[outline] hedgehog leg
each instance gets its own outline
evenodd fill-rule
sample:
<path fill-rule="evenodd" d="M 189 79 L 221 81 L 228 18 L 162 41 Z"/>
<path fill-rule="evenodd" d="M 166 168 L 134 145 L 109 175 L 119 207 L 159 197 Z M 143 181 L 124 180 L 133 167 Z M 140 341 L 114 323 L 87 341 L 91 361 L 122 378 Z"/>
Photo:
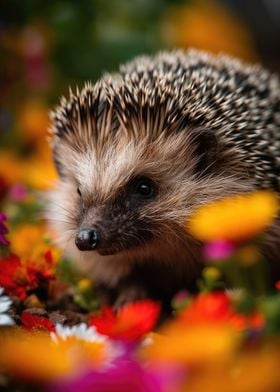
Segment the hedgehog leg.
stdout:
<path fill-rule="evenodd" d="M 117 309 L 127 303 L 147 298 L 160 301 L 163 309 L 166 313 L 170 313 L 171 309 L 171 300 L 176 293 L 181 290 L 188 290 L 188 292 L 193 293 L 197 291 L 196 280 L 200 274 L 201 266 L 195 272 L 193 271 L 191 280 L 186 277 L 175 275 L 171 268 L 155 265 L 155 263 L 150 261 L 150 262 L 136 264 L 130 274 L 125 278 L 119 282 L 116 288 L 116 295 L 112 305 Z"/>
<path fill-rule="evenodd" d="M 113 306 L 116 310 L 128 303 L 133 302 L 144 299 L 149 297 L 147 290 L 142 286 L 140 285 L 135 284 L 131 284 L 124 287 L 120 288 L 115 302 Z"/>

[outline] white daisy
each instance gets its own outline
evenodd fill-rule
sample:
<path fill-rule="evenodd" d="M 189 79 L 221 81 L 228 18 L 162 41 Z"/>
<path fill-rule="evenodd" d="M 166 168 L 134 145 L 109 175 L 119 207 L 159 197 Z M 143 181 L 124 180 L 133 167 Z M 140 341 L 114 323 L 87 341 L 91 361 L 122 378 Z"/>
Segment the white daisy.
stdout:
<path fill-rule="evenodd" d="M 52 339 L 57 343 L 59 339 L 66 340 L 70 337 L 75 337 L 76 339 L 83 340 L 91 342 L 103 343 L 107 342 L 108 338 L 98 333 L 94 327 L 88 327 L 86 323 L 82 323 L 72 326 L 64 326 L 58 323 L 55 327 L 55 332 L 52 332 L 51 335 Z"/>
<path fill-rule="evenodd" d="M 13 319 L 8 315 L 4 313 L 11 307 L 12 301 L 8 296 L 3 296 L 2 293 L 4 292 L 4 288 L 0 287 L 0 326 L 7 326 L 14 325 L 14 322 Z"/>
<path fill-rule="evenodd" d="M 110 366 L 111 362 L 116 358 L 124 354 L 124 350 L 122 346 L 112 341 L 106 336 L 102 335 L 98 333 L 95 327 L 91 326 L 90 327 L 85 323 L 81 323 L 73 326 L 64 326 L 58 323 L 55 327 L 55 332 L 51 332 L 51 337 L 55 343 L 59 343 L 60 340 L 66 340 L 69 338 L 74 337 L 79 340 L 83 340 L 88 342 L 92 342 L 99 343 L 103 344 L 105 349 L 106 355 L 106 366 Z"/>

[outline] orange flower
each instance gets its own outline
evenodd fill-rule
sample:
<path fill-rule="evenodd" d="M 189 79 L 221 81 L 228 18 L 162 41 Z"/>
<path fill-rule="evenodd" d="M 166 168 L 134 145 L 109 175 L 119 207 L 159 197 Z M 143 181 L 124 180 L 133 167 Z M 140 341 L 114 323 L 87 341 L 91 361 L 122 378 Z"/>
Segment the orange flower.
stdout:
<path fill-rule="evenodd" d="M 53 164 L 50 151 L 47 149 L 43 151 L 45 156 L 42 156 L 42 150 L 38 151 L 38 156 L 32 157 L 27 161 L 25 162 L 24 167 L 24 174 L 23 181 L 27 184 L 36 189 L 45 190 L 50 188 L 54 183 L 57 178 L 56 171 Z"/>
<path fill-rule="evenodd" d="M 193 236 L 203 241 L 212 241 L 216 240 L 237 242 L 248 239 L 260 233 L 268 227 L 276 216 L 279 208 L 277 195 L 268 191 L 259 191 L 254 193 L 230 198 L 217 201 L 202 207 L 195 211 L 188 224 L 188 229 Z"/>
<path fill-rule="evenodd" d="M 11 250 L 21 258 L 37 256 L 40 252 L 42 247 L 44 232 L 45 234 L 45 227 L 41 224 L 33 225 L 27 224 L 23 224 L 13 229 L 10 234 Z"/>
<path fill-rule="evenodd" d="M 24 104 L 21 109 L 21 113 L 19 115 L 19 124 L 21 132 L 28 141 L 39 141 L 45 138 L 47 134 L 48 128 L 50 124 L 47 107 L 42 104 L 41 102 L 37 101 L 31 101 Z"/>
<path fill-rule="evenodd" d="M 245 24 L 242 24 L 241 19 L 236 17 L 228 8 L 223 6 L 219 1 L 197 0 L 191 2 L 173 5 L 168 8 L 166 15 L 163 21 L 163 26 L 162 30 L 163 36 L 172 47 L 193 47 L 206 50 L 217 53 L 225 52 L 247 60 L 256 60 L 256 54 L 253 48 L 253 44 L 250 33 Z"/>
<path fill-rule="evenodd" d="M 4 150 L 0 151 L 0 178 L 1 178 L 9 185 L 16 183 L 20 183 L 22 179 L 24 174 L 23 172 L 22 163 L 20 159 L 15 153 L 8 151 L 2 151 Z"/>
<path fill-rule="evenodd" d="M 10 151 L 0 151 L 0 180 L 7 186 L 22 183 L 37 189 L 49 189 L 57 178 L 57 175 L 53 164 L 50 150 L 46 142 L 39 145 L 38 148 L 37 154 L 33 156 L 23 158 Z"/>

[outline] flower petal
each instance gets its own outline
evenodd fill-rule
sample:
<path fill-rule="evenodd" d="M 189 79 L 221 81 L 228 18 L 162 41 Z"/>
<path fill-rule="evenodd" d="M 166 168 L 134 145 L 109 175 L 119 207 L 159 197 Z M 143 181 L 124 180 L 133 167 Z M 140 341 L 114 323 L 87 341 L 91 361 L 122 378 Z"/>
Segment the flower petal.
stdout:
<path fill-rule="evenodd" d="M 259 191 L 251 194 L 234 196 L 234 197 L 217 201 L 202 207 L 195 211 L 188 224 L 188 229 L 193 236 L 203 241 L 209 242 L 212 241 L 228 241 L 237 242 L 251 238 L 265 230 L 267 226 L 271 224 L 273 220 L 276 216 L 279 209 L 277 194 L 267 191 Z"/>
<path fill-rule="evenodd" d="M 0 313 L 3 313 L 7 311 L 10 307 L 12 303 L 12 302 L 9 297 L 5 296 L 1 297 L 0 298 Z"/>
<path fill-rule="evenodd" d="M 11 326 L 15 324 L 13 319 L 8 315 L 4 314 L 0 314 L 0 326 Z"/>

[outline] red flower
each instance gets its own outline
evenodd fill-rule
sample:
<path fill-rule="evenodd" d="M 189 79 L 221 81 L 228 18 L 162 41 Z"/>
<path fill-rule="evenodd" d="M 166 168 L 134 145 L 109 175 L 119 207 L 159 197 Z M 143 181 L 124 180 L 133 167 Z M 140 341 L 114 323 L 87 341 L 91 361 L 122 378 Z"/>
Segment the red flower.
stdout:
<path fill-rule="evenodd" d="M 264 327 L 264 318 L 260 313 L 256 312 L 249 315 L 241 314 L 234 311 L 230 299 L 226 293 L 222 292 L 212 292 L 208 293 L 204 293 L 197 296 L 186 309 L 181 312 L 181 320 L 188 325 L 214 323 L 225 323 L 233 327 L 235 330 L 242 331 L 249 328 L 258 329 Z"/>
<path fill-rule="evenodd" d="M 16 296 L 23 300 L 27 297 L 26 291 L 27 287 L 31 284 L 31 280 L 27 273 L 25 269 L 21 264 L 20 259 L 15 254 L 10 254 L 9 256 L 0 259 L 0 286 L 4 287 L 6 293 L 13 296 Z"/>
<path fill-rule="evenodd" d="M 113 312 L 112 308 L 104 308 L 100 315 L 93 315 L 89 320 L 89 325 L 94 326 L 99 333 L 106 335 L 114 339 L 132 342 L 139 339 L 153 328 L 157 321 L 160 311 L 160 305 L 156 302 L 149 300 L 143 300 L 132 303 L 130 303 L 121 308 L 117 313 Z"/>
<path fill-rule="evenodd" d="M 255 312 L 253 313 L 248 315 L 240 314 L 236 313 L 232 315 L 229 321 L 231 325 L 232 326 L 233 326 L 235 330 L 239 331 L 243 331 L 249 329 L 258 330 L 262 329 L 265 325 L 265 320 L 262 314 L 258 313 L 259 312 Z"/>
<path fill-rule="evenodd" d="M 27 270 L 29 275 L 32 276 L 35 281 L 37 281 L 37 285 L 39 285 L 42 280 L 50 280 L 54 279 L 55 269 L 56 263 L 53 257 L 52 251 L 49 249 L 44 252 L 42 258 L 38 257 L 38 259 L 33 261 L 32 260 L 27 263 Z"/>
<path fill-rule="evenodd" d="M 223 320 L 227 320 L 232 313 L 231 308 L 231 304 L 229 299 L 227 295 L 223 292 L 209 292 L 211 293 L 201 294 L 194 298 L 194 299 L 190 304 L 181 314 L 182 319 L 189 324 L 201 322 L 219 322 Z"/>
<path fill-rule="evenodd" d="M 41 285 L 43 281 L 48 281 L 54 278 L 55 266 L 55 262 L 52 255 L 51 250 L 47 250 L 44 254 L 42 259 L 39 258 L 34 261 L 28 261 L 23 264 L 17 255 L 11 253 L 8 257 L 0 258 L 0 286 L 4 287 L 6 293 L 10 295 L 18 297 L 23 301 L 27 296 L 30 289 L 35 289 Z"/>
<path fill-rule="evenodd" d="M 53 332 L 55 331 L 55 327 L 54 325 L 49 319 L 35 315 L 33 315 L 27 311 L 24 311 L 21 317 L 21 321 L 24 328 L 28 330 L 41 330 L 46 331 Z"/>

